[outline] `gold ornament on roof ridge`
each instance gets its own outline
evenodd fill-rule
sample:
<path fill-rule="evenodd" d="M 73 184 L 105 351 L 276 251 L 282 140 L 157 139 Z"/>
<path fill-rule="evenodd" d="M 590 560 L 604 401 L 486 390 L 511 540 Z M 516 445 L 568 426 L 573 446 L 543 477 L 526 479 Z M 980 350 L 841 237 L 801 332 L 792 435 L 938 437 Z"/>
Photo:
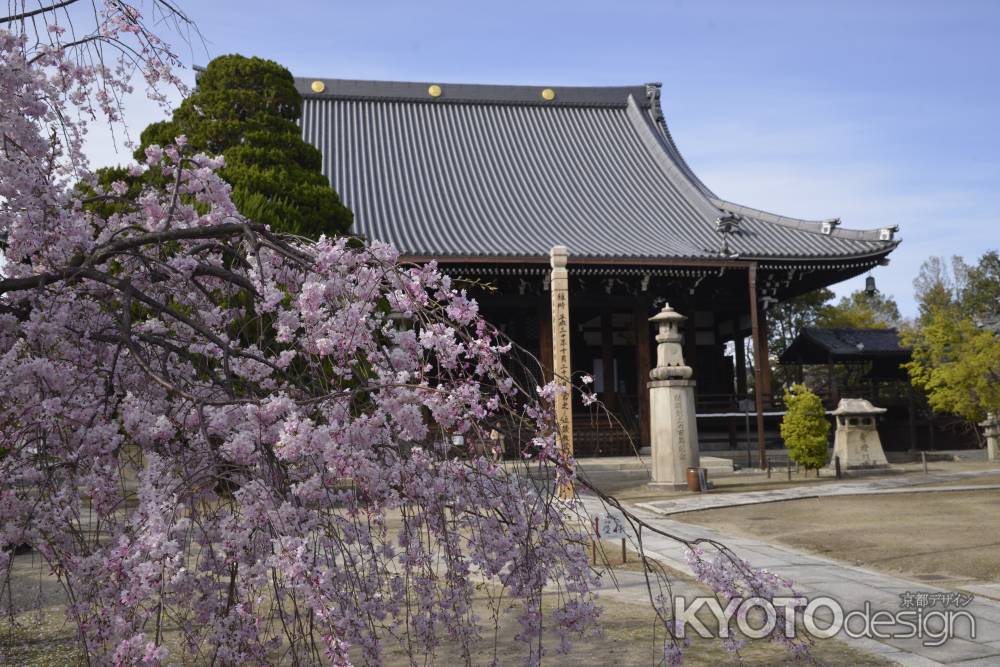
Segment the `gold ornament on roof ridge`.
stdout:
<path fill-rule="evenodd" d="M 427 90 L 428 94 L 432 97 L 438 97 L 442 94 L 442 90 L 441 86 L 436 84 L 431 84 Z"/>
<path fill-rule="evenodd" d="M 544 100 L 549 101 L 555 99 L 556 95 L 554 90 L 550 88 L 546 88 L 541 91 L 541 96 Z"/>
<path fill-rule="evenodd" d="M 318 80 L 314 80 L 311 84 L 311 90 L 316 93 L 322 93 L 325 89 L 325 85 L 323 81 Z"/>

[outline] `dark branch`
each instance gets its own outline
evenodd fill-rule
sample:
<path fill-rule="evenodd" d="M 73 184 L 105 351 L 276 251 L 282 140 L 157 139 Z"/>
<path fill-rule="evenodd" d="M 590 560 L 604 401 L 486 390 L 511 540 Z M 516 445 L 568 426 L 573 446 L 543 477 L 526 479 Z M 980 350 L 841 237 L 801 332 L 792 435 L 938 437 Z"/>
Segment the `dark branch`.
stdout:
<path fill-rule="evenodd" d="M 33 10 L 11 15 L 0 19 L 0 23 L 8 23 L 23 20 L 38 15 L 56 10 L 75 3 L 79 0 L 63 0 L 65 1 Z"/>
<path fill-rule="evenodd" d="M 37 288 L 60 281 L 72 279 L 79 276 L 83 268 L 99 265 L 119 254 L 140 247 L 174 241 L 225 237 L 243 233 L 249 229 L 258 233 L 265 232 L 262 226 L 249 223 L 225 223 L 207 227 L 187 228 L 151 233 L 124 239 L 108 245 L 91 255 L 76 258 L 66 267 L 58 270 L 21 278 L 12 278 L 0 281 L 0 294 Z M 297 258 L 302 255 L 296 252 Z"/>

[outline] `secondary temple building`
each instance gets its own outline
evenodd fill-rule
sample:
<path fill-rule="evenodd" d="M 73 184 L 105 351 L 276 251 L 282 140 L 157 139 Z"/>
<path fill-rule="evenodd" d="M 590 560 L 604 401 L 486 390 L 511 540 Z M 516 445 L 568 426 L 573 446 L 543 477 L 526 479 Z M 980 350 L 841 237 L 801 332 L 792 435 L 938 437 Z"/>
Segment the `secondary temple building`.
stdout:
<path fill-rule="evenodd" d="M 355 216 L 355 233 L 393 244 L 409 262 L 436 260 L 447 273 L 495 286 L 476 295 L 485 316 L 550 368 L 552 355 L 549 251 L 556 245 L 568 248 L 571 369 L 592 374 L 601 398 L 641 446 L 649 445 L 648 381 L 654 347 L 649 319 L 666 302 L 685 316 L 684 355 L 697 381 L 697 411 L 703 434 L 727 426 L 713 414 L 731 414 L 752 392 L 759 446 L 764 445 L 764 420 L 773 396 L 766 336 L 768 305 L 850 278 L 883 263 L 898 243 L 894 227 L 863 231 L 841 228 L 838 219 L 809 221 L 762 211 L 721 198 L 695 175 L 678 150 L 660 109 L 661 84 L 619 87 L 555 87 L 475 85 L 297 78 L 304 102 L 301 122 L 304 138 L 323 152 L 323 171 Z M 631 453 L 630 440 L 581 416 L 573 426 L 576 455 Z M 750 336 L 755 363 L 747 363 L 744 342 Z M 728 438 L 736 442 L 731 419 Z"/>

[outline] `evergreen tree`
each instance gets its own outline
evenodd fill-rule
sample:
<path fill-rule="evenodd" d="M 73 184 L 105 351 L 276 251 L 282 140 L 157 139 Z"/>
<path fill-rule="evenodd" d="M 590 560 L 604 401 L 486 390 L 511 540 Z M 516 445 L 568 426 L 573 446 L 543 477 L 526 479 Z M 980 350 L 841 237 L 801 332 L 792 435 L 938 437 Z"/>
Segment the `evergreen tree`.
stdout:
<path fill-rule="evenodd" d="M 783 394 L 787 410 L 780 425 L 780 432 L 791 459 L 806 468 L 819 469 L 828 462 L 828 432 L 830 427 L 820 398 L 803 384 L 795 384 Z"/>
<path fill-rule="evenodd" d="M 324 233 L 329 235 L 345 233 L 351 225 L 352 213 L 341 202 L 321 170 L 321 152 L 303 140 L 297 122 L 301 114 L 302 101 L 289 71 L 274 62 L 255 57 L 228 55 L 214 59 L 199 76 L 196 89 L 175 111 L 170 121 L 153 123 L 143 131 L 136 158 L 143 162 L 145 148 L 152 144 L 168 145 L 184 134 L 191 149 L 225 157 L 225 166 L 219 173 L 233 187 L 232 198 L 240 212 L 255 222 L 271 225 L 275 230 L 315 238 Z"/>

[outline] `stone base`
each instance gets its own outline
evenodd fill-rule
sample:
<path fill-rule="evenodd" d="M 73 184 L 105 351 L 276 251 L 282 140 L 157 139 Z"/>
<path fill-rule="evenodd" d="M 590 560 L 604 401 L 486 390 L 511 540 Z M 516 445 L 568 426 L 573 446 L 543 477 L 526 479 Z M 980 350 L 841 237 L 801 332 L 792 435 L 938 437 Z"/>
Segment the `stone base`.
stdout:
<path fill-rule="evenodd" d="M 686 379 L 654 380 L 649 383 L 651 454 L 651 482 L 672 485 L 681 488 L 687 488 L 687 468 L 700 466 L 694 396 L 695 381 Z"/>
<path fill-rule="evenodd" d="M 838 428 L 835 438 L 834 456 L 839 457 L 841 468 L 846 470 L 876 467 L 888 467 L 888 462 L 881 444 L 878 432 L 873 429 Z"/>

